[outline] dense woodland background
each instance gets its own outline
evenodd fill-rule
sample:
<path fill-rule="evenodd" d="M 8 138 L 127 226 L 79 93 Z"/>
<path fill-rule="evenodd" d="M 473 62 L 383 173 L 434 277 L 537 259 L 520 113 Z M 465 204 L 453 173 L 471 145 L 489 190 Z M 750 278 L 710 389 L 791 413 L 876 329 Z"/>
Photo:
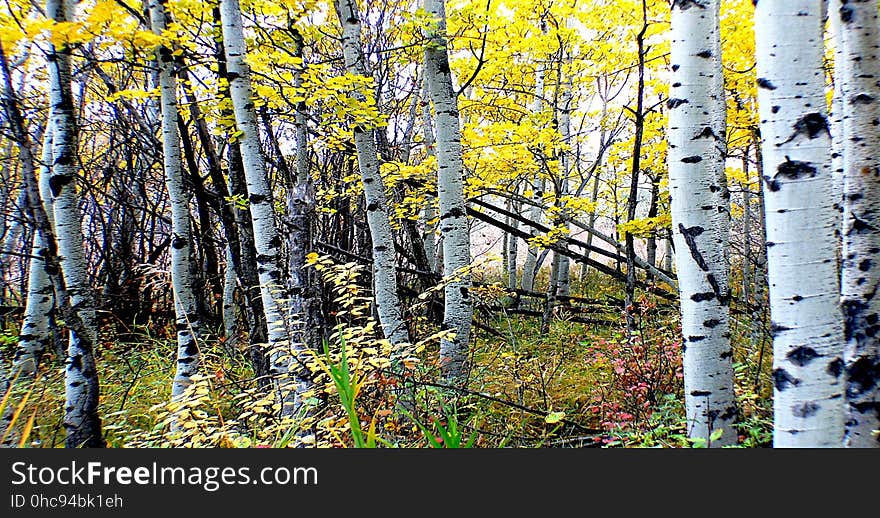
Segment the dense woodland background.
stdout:
<path fill-rule="evenodd" d="M 9 0 L 0 7 L 0 415 L 0 443 L 22 447 L 555 447 L 880 446 L 880 351 L 875 337 L 878 235 L 880 29 L 877 1 L 805 0 L 359 0 L 152 0 Z"/>

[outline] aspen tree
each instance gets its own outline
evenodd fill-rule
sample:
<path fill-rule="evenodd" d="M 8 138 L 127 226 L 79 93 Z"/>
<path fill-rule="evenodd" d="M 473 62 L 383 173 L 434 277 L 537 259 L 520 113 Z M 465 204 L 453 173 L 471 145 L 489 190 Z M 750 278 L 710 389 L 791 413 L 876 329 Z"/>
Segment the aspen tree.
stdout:
<path fill-rule="evenodd" d="M 880 298 L 875 296 L 880 279 L 880 131 L 880 31 L 877 1 L 845 1 L 831 17 L 839 17 L 839 44 L 842 48 L 838 55 L 842 90 L 840 103 L 843 109 L 843 222 L 841 302 L 844 315 L 844 331 L 846 342 L 844 353 L 846 384 L 845 447 L 880 447 L 880 437 L 875 431 L 880 429 L 880 320 Z"/>
<path fill-rule="evenodd" d="M 758 89 L 766 228 L 771 331 L 773 338 L 774 422 L 774 447 L 840 447 L 843 441 L 844 417 L 842 399 L 844 388 L 843 335 L 836 253 L 838 214 L 834 207 L 831 164 L 831 140 L 826 113 L 825 80 L 821 2 L 817 0 L 761 0 L 756 6 L 755 19 Z"/>
<path fill-rule="evenodd" d="M 94 300 L 83 247 L 84 238 L 81 226 L 82 217 L 76 185 L 79 173 L 75 114 L 71 83 L 71 52 L 69 46 L 50 44 L 50 51 L 47 57 L 50 93 L 51 126 L 53 133 L 51 174 L 49 180 L 60 264 L 71 307 L 66 319 L 71 329 L 65 372 L 65 415 L 63 423 L 67 431 L 66 446 L 70 448 L 83 447 L 102 447 L 104 443 L 101 432 L 101 422 L 98 412 L 100 386 L 94 358 L 94 350 L 98 337 Z M 71 21 L 73 9 L 66 0 L 46 0 L 47 15 L 57 23 Z"/>
<path fill-rule="evenodd" d="M 442 339 L 440 345 L 441 376 L 456 383 L 463 383 L 466 377 L 472 315 L 471 278 L 467 269 L 470 264 L 470 239 L 464 195 L 464 171 L 462 155 L 460 121 L 456 95 L 453 87 L 446 38 L 446 14 L 444 0 L 425 0 L 425 8 L 432 16 L 434 21 L 427 34 L 429 42 L 425 52 L 426 74 L 429 92 L 435 112 L 436 140 L 436 152 L 438 167 L 439 226 L 443 242 L 443 268 L 447 283 L 444 289 L 444 329 L 455 332 L 454 337 Z"/>
<path fill-rule="evenodd" d="M 379 164 L 375 139 L 371 129 L 356 124 L 353 129 L 356 150 L 366 203 L 367 221 L 372 239 L 373 255 L 374 289 L 379 320 L 386 338 L 394 345 L 409 342 L 409 333 L 403 318 L 397 288 L 396 263 L 394 239 L 390 223 L 384 185 L 379 172 Z M 361 41 L 361 24 L 356 0 L 335 0 L 334 4 L 342 29 L 342 40 L 345 65 L 348 72 L 354 76 L 368 77 Z"/>
<path fill-rule="evenodd" d="M 724 160 L 719 143 L 724 137 L 715 105 L 723 102 L 721 60 L 719 53 L 717 21 L 719 0 L 677 1 L 672 6 L 672 41 L 671 48 L 672 82 L 669 102 L 669 144 L 668 159 L 673 233 L 681 306 L 684 361 L 685 398 L 689 437 L 705 439 L 710 447 L 735 444 L 737 435 L 734 425 L 736 414 L 733 386 L 732 353 L 729 330 L 729 296 L 726 284 L 726 239 L 718 239 L 717 228 L 724 228 L 720 218 L 726 218 L 717 172 Z M 713 439 L 713 434 L 720 430 L 721 436 Z"/>
<path fill-rule="evenodd" d="M 176 371 L 172 384 L 172 399 L 180 398 L 199 370 L 199 340 L 202 336 L 202 326 L 197 309 L 192 260 L 192 238 L 190 218 L 190 206 L 192 194 L 184 177 L 178 129 L 177 80 L 172 49 L 166 44 L 162 44 L 157 50 L 156 62 L 159 69 L 162 147 L 166 187 L 168 191 L 172 217 L 171 262 L 171 273 L 176 321 L 177 343 Z M 149 6 L 152 31 L 161 37 L 167 26 L 165 0 L 151 0 Z"/>

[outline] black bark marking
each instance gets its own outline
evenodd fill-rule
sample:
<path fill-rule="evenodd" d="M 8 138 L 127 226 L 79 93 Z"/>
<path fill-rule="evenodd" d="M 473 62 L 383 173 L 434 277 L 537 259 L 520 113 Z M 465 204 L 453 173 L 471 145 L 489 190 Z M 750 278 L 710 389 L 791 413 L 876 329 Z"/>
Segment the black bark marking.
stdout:
<path fill-rule="evenodd" d="M 806 418 L 810 417 L 818 413 L 820 406 L 815 402 L 811 401 L 798 404 L 792 405 L 792 413 L 795 417 Z"/>
<path fill-rule="evenodd" d="M 703 322 L 703 325 L 708 328 L 714 328 L 721 324 L 721 321 L 717 319 L 710 319 Z"/>
<path fill-rule="evenodd" d="M 719 355 L 719 358 L 723 360 L 733 357 L 733 353 L 732 349 L 731 349 L 724 352 Z"/>
<path fill-rule="evenodd" d="M 869 105 L 875 102 L 875 98 L 869 94 L 864 92 L 855 96 L 851 99 L 850 104 L 855 105 Z"/>
<path fill-rule="evenodd" d="M 853 21 L 854 17 L 854 11 L 852 7 L 847 5 L 843 5 L 839 10 L 840 16 L 843 23 L 849 23 Z"/>
<path fill-rule="evenodd" d="M 691 139 L 692 141 L 697 140 L 704 138 L 713 138 L 717 139 L 716 135 L 712 128 L 707 126 L 705 127 Z"/>
<path fill-rule="evenodd" d="M 249 202 L 254 205 L 260 204 L 265 202 L 268 201 L 268 196 L 259 194 L 252 194 L 249 198 Z"/>
<path fill-rule="evenodd" d="M 684 104 L 686 104 L 690 102 L 686 99 L 682 99 L 670 98 L 667 103 L 667 107 L 670 109 L 674 109 Z"/>
<path fill-rule="evenodd" d="M 860 341 L 865 339 L 865 337 L 874 337 L 880 329 L 877 325 L 878 319 L 876 312 L 868 315 L 864 315 L 865 311 L 869 308 L 868 303 L 864 301 L 856 299 L 846 299 L 840 303 L 843 313 L 843 334 L 847 342 L 854 339 Z"/>
<path fill-rule="evenodd" d="M 440 221 L 448 218 L 452 218 L 465 217 L 465 213 L 460 207 L 454 207 L 444 214 L 440 216 Z"/>
<path fill-rule="evenodd" d="M 57 174 L 53 175 L 49 178 L 49 186 L 53 197 L 57 197 L 62 191 L 65 186 L 69 184 L 73 181 L 73 176 Z"/>
<path fill-rule="evenodd" d="M 706 59 L 710 58 L 714 54 L 709 50 L 705 50 L 696 54 L 696 56 L 702 58 Z"/>
<path fill-rule="evenodd" d="M 705 292 L 699 293 L 694 294 L 690 297 L 692 301 L 701 302 L 711 300 L 716 297 L 715 293 L 711 292 Z"/>
<path fill-rule="evenodd" d="M 843 373 L 844 369 L 844 361 L 840 358 L 836 358 L 827 365 L 826 372 L 830 375 L 837 378 Z"/>
<path fill-rule="evenodd" d="M 684 238 L 693 258 L 699 267 L 704 271 L 708 271 L 709 269 L 708 265 L 700 252 L 696 243 L 695 238 L 704 233 L 705 229 L 701 226 L 697 226 L 686 228 L 683 224 L 679 223 L 679 230 Z"/>
<path fill-rule="evenodd" d="M 772 179 L 768 176 L 765 175 L 762 177 L 764 181 L 766 186 L 771 192 L 775 192 L 779 191 L 780 187 L 779 183 L 775 180 Z"/>
<path fill-rule="evenodd" d="M 55 158 L 55 164 L 65 166 L 72 165 L 74 162 L 73 152 L 65 151 Z M 57 108 L 63 108 L 67 110 L 72 110 L 72 104 L 68 101 Z"/>
<path fill-rule="evenodd" d="M 880 417 L 880 402 L 870 402 L 850 403 L 850 407 L 857 411 L 858 413 L 863 415 L 868 413 L 872 411 L 875 412 L 878 417 Z M 880 442 L 880 437 L 878 437 L 878 442 Z"/>
<path fill-rule="evenodd" d="M 809 162 L 797 161 L 793 161 L 786 157 L 786 161 L 778 166 L 776 176 L 775 174 L 774 179 L 781 176 L 790 180 L 796 180 L 807 177 L 815 177 L 818 173 L 817 169 Z"/>
<path fill-rule="evenodd" d="M 713 393 L 710 391 L 706 391 L 696 390 L 689 393 L 693 396 L 698 397 L 702 397 L 711 395 Z"/>
<path fill-rule="evenodd" d="M 705 4 L 697 0 L 673 0 L 672 8 L 678 8 L 683 11 L 687 10 L 693 7 L 703 9 L 707 8 Z"/>
<path fill-rule="evenodd" d="M 774 86 L 771 81 L 765 78 L 758 78 L 757 83 L 760 88 L 764 88 L 770 90 L 774 90 L 778 87 Z"/>
<path fill-rule="evenodd" d="M 880 379 L 880 364 L 869 357 L 861 357 L 851 364 L 846 366 L 847 382 L 847 387 L 846 392 L 848 397 L 855 397 L 868 392 L 872 391 Z"/>
<path fill-rule="evenodd" d="M 778 368 L 773 371 L 772 375 L 774 380 L 774 385 L 777 391 L 783 391 L 792 386 L 796 386 L 800 384 L 801 380 L 796 378 L 784 369 L 782 368 Z"/>
<path fill-rule="evenodd" d="M 730 420 L 734 420 L 737 415 L 737 411 L 736 406 L 730 406 L 725 409 L 725 411 L 720 415 L 720 419 L 725 421 Z"/>
<path fill-rule="evenodd" d="M 707 274 L 707 280 L 714 292 L 716 296 L 721 304 L 727 304 L 729 300 L 729 296 L 727 293 L 723 293 L 721 288 L 716 279 L 714 274 Z"/>
<path fill-rule="evenodd" d="M 698 156 L 691 156 L 680 159 L 682 163 L 691 164 L 700 163 L 703 159 L 702 157 L 697 155 Z"/>
<path fill-rule="evenodd" d="M 787 143 L 792 141 L 800 135 L 805 135 L 811 140 L 817 138 L 820 134 L 824 133 L 830 136 L 830 131 L 827 118 L 820 113 L 810 113 L 798 120 L 793 126 L 794 132 L 783 144 Z"/>
<path fill-rule="evenodd" d="M 188 245 L 187 240 L 186 240 L 179 236 L 175 236 L 171 244 L 172 248 L 179 250 L 184 248 Z"/>
<path fill-rule="evenodd" d="M 161 46 L 159 49 L 160 60 L 164 63 L 170 63 L 174 60 L 171 49 L 166 46 Z"/>
<path fill-rule="evenodd" d="M 799 346 L 788 353 L 786 357 L 789 361 L 798 366 L 802 367 L 808 364 L 820 356 L 815 349 L 808 346 Z"/>
<path fill-rule="evenodd" d="M 689 342 L 694 343 L 705 340 L 707 336 L 699 335 L 692 335 L 687 338 L 688 343 Z"/>
<path fill-rule="evenodd" d="M 869 259 L 864 259 L 859 263 L 858 268 L 861 272 L 866 272 L 871 269 L 872 263 L 873 262 Z"/>
<path fill-rule="evenodd" d="M 859 233 L 866 231 L 876 231 L 876 228 L 865 221 L 856 216 L 855 213 L 852 213 L 852 222 L 850 228 L 846 235 L 850 235 L 854 232 Z"/>

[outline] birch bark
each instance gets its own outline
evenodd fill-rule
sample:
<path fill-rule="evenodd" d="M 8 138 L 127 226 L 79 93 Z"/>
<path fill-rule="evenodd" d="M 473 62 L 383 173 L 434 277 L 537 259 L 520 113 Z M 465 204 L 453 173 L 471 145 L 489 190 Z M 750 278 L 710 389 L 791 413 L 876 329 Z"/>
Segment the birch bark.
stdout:
<path fill-rule="evenodd" d="M 429 43 L 425 52 L 426 74 L 436 119 L 436 149 L 438 168 L 438 193 L 440 230 L 443 241 L 443 259 L 444 275 L 447 280 L 444 290 L 444 319 L 443 328 L 455 332 L 454 337 L 442 339 L 440 345 L 441 376 L 458 385 L 466 380 L 473 305 L 470 294 L 471 278 L 467 269 L 470 264 L 470 240 L 464 196 L 464 171 L 462 157 L 459 114 L 456 95 L 453 88 L 446 38 L 446 16 L 444 0 L 425 0 L 425 7 L 437 23 L 428 32 Z"/>
<path fill-rule="evenodd" d="M 844 391 L 843 332 L 840 312 L 838 275 L 836 262 L 838 214 L 834 207 L 830 154 L 831 141 L 825 107 L 822 20 L 821 3 L 817 0 L 767 0 L 757 3 L 755 15 L 758 95 L 762 152 L 771 328 L 773 337 L 774 419 L 774 447 L 840 447 L 843 441 L 844 413 L 840 399 Z"/>
<path fill-rule="evenodd" d="M 98 409 L 100 387 L 93 353 L 98 337 L 93 296 L 83 247 L 84 239 L 81 226 L 82 217 L 76 186 L 78 172 L 77 161 L 77 140 L 73 98 L 71 87 L 71 53 L 68 47 L 50 45 L 50 51 L 47 57 L 50 89 L 51 125 L 53 129 L 52 164 L 49 186 L 51 192 L 60 265 L 70 302 L 70 310 L 66 320 L 71 329 L 65 372 L 65 415 L 63 423 L 67 431 L 66 447 L 100 447 L 104 445 Z M 72 10 L 65 0 L 46 0 L 46 14 L 55 22 L 72 21 Z"/>
<path fill-rule="evenodd" d="M 729 331 L 729 297 L 726 284 L 726 240 L 718 239 L 719 229 L 726 228 L 721 220 L 726 217 L 726 211 L 722 213 L 718 171 L 724 160 L 718 140 L 724 137 L 719 126 L 718 107 L 722 77 L 717 41 L 718 0 L 685 1 L 678 0 L 673 3 L 671 60 L 673 72 L 669 103 L 669 146 L 668 157 L 674 244 L 681 304 L 684 357 L 685 397 L 689 437 L 706 439 L 710 448 L 735 444 L 737 435 L 734 425 L 736 414 L 733 386 L 732 355 Z M 723 432 L 716 441 L 709 438 L 717 429 Z"/>
<path fill-rule="evenodd" d="M 202 334 L 202 326 L 197 309 L 196 296 L 194 291 L 192 237 L 190 219 L 190 206 L 192 194 L 184 177 L 178 128 L 177 80 L 172 49 L 163 44 L 157 51 L 156 61 L 159 71 L 161 126 L 163 153 L 163 164 L 172 217 L 171 262 L 171 273 L 176 321 L 177 345 L 176 368 L 171 395 L 173 400 L 181 397 L 199 369 L 199 340 Z M 151 0 L 149 6 L 152 31 L 161 36 L 167 27 L 165 0 Z"/>
<path fill-rule="evenodd" d="M 54 287 L 48 271 L 49 265 L 46 259 L 50 253 L 44 246 L 46 238 L 54 239 L 54 236 L 46 236 L 38 226 L 34 232 L 29 269 L 28 290 L 25 312 L 19 337 L 19 343 L 14 364 L 22 369 L 24 373 L 34 374 L 39 366 L 40 359 L 48 349 L 51 343 L 50 323 L 54 306 Z M 50 126 L 44 133 L 40 169 L 40 181 L 50 175 L 50 165 L 52 158 L 52 131 Z"/>
<path fill-rule="evenodd" d="M 403 318 L 397 288 L 396 263 L 394 240 L 389 220 L 388 208 L 383 181 L 381 177 L 375 139 L 371 129 L 355 126 L 353 130 L 359 168 L 363 185 L 366 204 L 367 222 L 372 240 L 375 300 L 380 323 L 386 338 L 394 345 L 409 342 L 409 333 Z M 347 71 L 353 75 L 368 77 L 361 40 L 361 24 L 356 0 L 335 0 L 334 4 L 342 29 L 342 38 L 344 58 Z"/>
<path fill-rule="evenodd" d="M 844 211 L 843 225 L 841 302 L 844 315 L 846 386 L 845 447 L 880 447 L 880 436 L 872 433 L 880 428 L 880 340 L 878 322 L 880 318 L 880 298 L 875 296 L 880 280 L 880 134 L 877 127 L 880 122 L 880 31 L 877 1 L 846 1 L 832 16 L 839 18 L 841 52 L 839 56 L 842 82 L 841 103 L 843 110 L 843 189 Z"/>
<path fill-rule="evenodd" d="M 260 137 L 254 105 L 252 99 L 249 68 L 245 62 L 246 51 L 239 0 L 220 0 L 220 11 L 227 70 L 230 90 L 247 187 L 249 207 L 252 220 L 261 298 L 267 322 L 270 370 L 275 380 L 277 395 L 282 405 L 281 416 L 294 415 L 302 404 L 300 395 L 309 381 L 299 377 L 300 367 L 305 364 L 306 356 L 303 343 L 292 343 L 288 333 L 288 327 L 282 306 L 283 286 L 281 276 L 280 257 L 281 239 L 276 222 L 272 193 L 260 144 Z"/>

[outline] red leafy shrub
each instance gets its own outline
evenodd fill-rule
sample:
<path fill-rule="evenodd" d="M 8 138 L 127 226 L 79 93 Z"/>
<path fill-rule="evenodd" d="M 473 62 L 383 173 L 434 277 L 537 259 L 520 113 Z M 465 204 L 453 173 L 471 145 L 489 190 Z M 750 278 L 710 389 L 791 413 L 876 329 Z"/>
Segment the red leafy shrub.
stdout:
<path fill-rule="evenodd" d="M 628 340 L 624 329 L 610 338 L 594 336 L 582 343 L 586 348 L 586 361 L 596 372 L 597 383 L 591 388 L 589 410 L 595 414 L 598 423 L 609 430 L 638 428 L 644 425 L 657 406 L 663 402 L 665 394 L 681 394 L 683 378 L 681 352 L 680 327 L 668 325 L 659 318 L 656 305 L 642 298 L 632 310 L 636 323 L 636 329 Z"/>

